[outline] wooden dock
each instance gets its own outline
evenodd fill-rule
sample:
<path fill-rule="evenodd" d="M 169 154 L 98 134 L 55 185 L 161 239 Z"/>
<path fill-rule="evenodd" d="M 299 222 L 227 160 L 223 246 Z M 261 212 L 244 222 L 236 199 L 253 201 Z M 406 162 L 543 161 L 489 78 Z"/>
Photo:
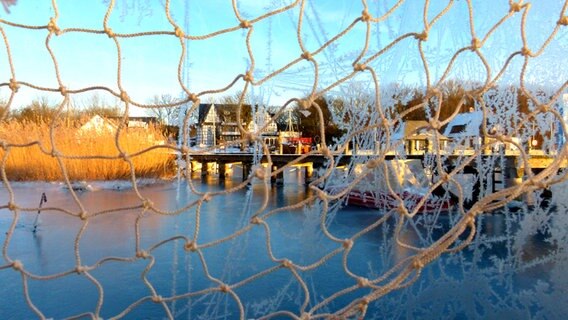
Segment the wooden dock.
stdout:
<path fill-rule="evenodd" d="M 520 183 L 523 178 L 525 170 L 523 162 L 518 154 L 495 155 L 491 154 L 482 154 L 464 168 L 463 174 L 478 174 L 479 161 L 484 163 L 493 162 L 494 171 L 489 178 L 479 178 L 479 184 L 489 180 L 493 192 L 497 188 L 496 184 L 507 186 Z M 253 164 L 254 154 L 250 153 L 199 153 L 190 155 L 192 162 L 200 163 L 202 176 L 211 174 L 208 169 L 208 164 L 213 163 L 217 165 L 220 182 L 225 179 L 226 165 L 235 164 L 241 164 L 243 172 L 243 180 L 248 179 Z M 269 154 L 272 165 L 272 172 L 291 164 L 303 166 L 306 178 L 312 178 L 313 172 L 327 165 L 328 159 L 320 154 Z M 528 162 L 532 171 L 536 173 L 549 166 L 556 158 L 552 156 L 531 154 Z M 445 161 L 444 165 L 448 171 L 453 169 L 462 160 L 470 155 L 443 155 Z M 373 155 L 357 155 L 347 154 L 334 157 L 337 166 L 347 165 L 355 158 L 368 157 L 372 159 Z M 425 158 L 432 158 L 433 154 L 420 154 L 416 155 L 407 155 L 404 159 L 419 159 L 424 163 Z M 272 176 L 272 182 L 279 184 L 284 181 L 282 172 L 277 176 Z M 385 160 L 401 159 L 400 155 L 386 155 Z M 268 164 L 268 157 L 263 155 L 259 163 Z M 562 168 L 567 168 L 568 160 L 565 159 L 562 164 Z"/>
<path fill-rule="evenodd" d="M 218 169 L 218 175 L 220 181 L 224 180 L 227 166 L 233 164 L 241 164 L 243 172 L 242 175 L 244 181 L 248 178 L 253 164 L 254 155 L 251 153 L 204 153 L 200 154 L 192 154 L 191 157 L 192 162 L 196 162 L 201 164 L 201 175 L 205 176 L 211 173 L 208 169 L 210 163 L 215 163 Z M 300 155 L 296 154 L 271 154 L 270 158 L 272 165 L 272 172 L 292 164 L 303 167 L 305 171 L 306 180 L 312 178 L 314 170 L 324 167 L 328 161 L 323 155 L 319 154 Z M 351 156 L 348 155 L 343 157 L 337 157 L 338 165 L 347 165 L 351 160 Z M 273 183 L 279 184 L 283 184 L 283 171 L 271 179 Z M 268 157 L 264 154 L 259 162 L 263 164 L 268 164 Z"/>

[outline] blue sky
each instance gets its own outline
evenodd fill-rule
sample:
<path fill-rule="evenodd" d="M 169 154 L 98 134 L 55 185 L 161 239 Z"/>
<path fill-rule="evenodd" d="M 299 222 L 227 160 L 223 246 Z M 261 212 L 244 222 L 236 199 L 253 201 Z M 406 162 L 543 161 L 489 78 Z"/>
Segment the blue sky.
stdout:
<path fill-rule="evenodd" d="M 177 66 L 181 51 L 177 38 L 170 36 L 150 36 L 131 39 L 121 39 L 123 84 L 131 98 L 142 103 L 149 102 L 154 95 L 167 94 L 180 97 L 181 89 L 177 81 Z M 117 57 L 115 45 L 107 36 L 79 33 L 68 33 L 51 39 L 51 45 L 59 62 L 62 79 L 68 88 L 77 89 L 94 85 L 103 85 L 118 90 L 116 77 Z M 189 75 L 186 84 L 192 92 L 224 87 L 237 75 L 246 71 L 250 64 L 244 43 L 245 33 L 241 30 L 211 39 L 190 42 L 188 55 Z M 295 9 L 255 25 L 251 42 L 256 61 L 255 79 L 259 79 L 302 54 L 295 34 L 299 9 Z M 58 87 L 53 65 L 45 47 L 46 30 L 23 30 L 0 23 L 8 38 L 14 58 L 17 79 L 48 87 Z M 435 80 L 440 77 L 453 53 L 471 42 L 466 0 L 456 0 L 450 12 L 433 27 L 424 49 Z M 361 14 L 363 6 L 359 0 L 314 0 L 307 3 L 302 38 L 309 51 L 317 49 L 322 43 L 342 30 Z M 191 35 L 202 35 L 238 24 L 229 0 L 189 1 L 171 0 L 173 18 Z M 155 30 L 169 31 L 173 29 L 166 19 L 162 1 L 136 0 L 118 0 L 108 23 L 116 34 Z M 415 40 L 407 38 L 371 64 L 377 71 L 382 83 L 422 85 L 425 79 Z M 317 56 L 322 72 L 319 87 L 324 87 L 351 72 L 351 63 L 363 46 L 365 24 L 359 23 L 349 34 L 337 41 L 336 46 Z M 368 55 L 372 55 L 402 33 L 423 31 L 423 1 L 409 0 L 402 4 L 387 21 L 374 26 Z M 310 90 L 313 79 L 313 69 L 309 63 L 302 62 L 263 86 L 255 87 L 253 91 L 257 99 L 273 105 L 281 103 L 293 96 L 301 96 Z M 567 80 L 567 68 L 554 68 L 567 65 L 568 34 L 566 26 L 557 35 L 553 43 L 544 54 L 529 65 L 527 79 L 542 84 L 555 85 Z M 61 0 L 57 2 L 60 13 L 58 27 L 101 29 L 107 3 L 101 0 L 87 1 Z M 502 65 L 509 54 L 521 48 L 520 31 L 520 12 L 505 23 L 489 40 L 482 50 L 495 70 Z M 527 23 L 530 47 L 536 50 L 555 27 L 563 2 L 534 0 Z M 11 10 L 10 15 L 0 10 L 0 18 L 13 22 L 34 25 L 45 25 L 54 12 L 50 1 L 20 1 Z M 475 0 L 474 19 L 478 37 L 483 37 L 490 27 L 509 11 L 508 1 Z M 451 75 L 458 79 L 481 80 L 485 79 L 485 68 L 472 53 L 465 53 L 457 61 Z M 239 8 L 244 18 L 251 19 L 270 9 L 283 6 L 292 0 L 240 0 Z M 52 104 L 60 101 L 62 96 L 21 88 L 13 106 L 23 105 L 35 98 L 46 96 Z M 376 16 L 393 6 L 397 1 L 367 0 L 371 13 Z M 0 83 L 9 82 L 10 74 L 4 45 L 0 49 Z M 522 59 L 517 57 L 502 80 L 518 84 L 518 74 Z M 447 1 L 430 1 L 429 20 L 446 5 Z M 88 102 L 93 92 L 72 97 L 77 105 Z M 369 76 L 361 75 L 353 79 L 364 87 L 369 85 Z M 98 95 L 113 104 L 115 98 L 99 90 Z M 10 91 L 3 86 L 0 90 L 0 99 L 6 100 Z M 336 88 L 335 95 L 345 93 L 349 88 L 348 84 Z M 230 91 L 242 90 L 244 84 L 241 80 Z M 203 97 L 207 100 L 217 99 L 218 95 Z M 186 11 L 189 15 L 187 24 L 184 20 Z"/>

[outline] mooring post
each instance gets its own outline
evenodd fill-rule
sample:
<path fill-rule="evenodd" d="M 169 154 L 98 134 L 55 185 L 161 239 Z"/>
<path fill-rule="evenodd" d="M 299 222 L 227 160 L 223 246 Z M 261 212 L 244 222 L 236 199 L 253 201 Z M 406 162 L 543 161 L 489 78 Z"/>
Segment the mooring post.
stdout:
<path fill-rule="evenodd" d="M 226 170 L 226 164 L 223 162 L 218 162 L 218 173 L 219 181 L 223 181 L 225 180 Z"/>
<path fill-rule="evenodd" d="M 274 175 L 271 176 L 271 183 L 276 185 L 277 186 L 283 186 L 284 182 L 284 170 L 283 170 L 278 173 Z M 281 162 L 279 163 L 274 163 L 273 166 L 273 173 L 278 170 L 281 169 L 285 169 L 287 164 L 286 162 Z"/>
<path fill-rule="evenodd" d="M 272 173 L 278 170 L 278 166 L 276 165 L 272 165 L 271 167 L 272 171 L 271 169 L 271 174 L 270 181 L 271 179 L 271 184 L 276 184 L 277 179 L 276 175 L 275 175 Z"/>
<path fill-rule="evenodd" d="M 281 170 L 276 176 L 276 178 L 275 182 L 277 186 L 283 186 L 284 182 L 284 170 Z M 284 167 L 285 169 L 285 166 L 280 166 L 280 168 Z"/>
<path fill-rule="evenodd" d="M 207 176 L 208 172 L 208 164 L 210 163 L 206 162 L 201 162 L 201 177 L 204 178 Z"/>
<path fill-rule="evenodd" d="M 517 156 L 510 156 L 506 158 L 504 171 L 503 169 L 504 184 L 506 188 L 515 187 L 521 184 L 524 176 L 524 168 L 520 166 L 521 157 Z M 532 192 L 528 192 L 522 195 L 522 200 L 529 205 L 533 205 L 535 201 L 534 196 Z"/>
<path fill-rule="evenodd" d="M 517 168 L 517 164 L 516 157 L 508 156 L 505 160 L 505 168 L 503 168 L 503 181 L 505 188 L 513 187 L 522 184 L 522 168 Z"/>
<path fill-rule="evenodd" d="M 304 182 L 307 186 L 312 180 L 314 167 L 314 164 L 312 163 L 307 163 L 304 168 L 305 177 Z"/>
<path fill-rule="evenodd" d="M 314 162 L 312 162 L 310 166 L 306 168 L 305 185 L 307 186 L 312 182 L 318 178 L 318 174 L 317 170 L 323 166 L 323 164 Z"/>
<path fill-rule="evenodd" d="M 251 171 L 251 163 L 249 162 L 242 162 L 242 181 L 246 181 L 249 176 Z"/>
<path fill-rule="evenodd" d="M 464 202 L 465 207 L 469 208 L 475 204 L 479 200 L 482 195 L 482 183 L 483 177 L 482 177 L 478 168 L 479 163 L 477 161 L 470 164 L 464 168 L 463 173 L 471 175 L 473 178 L 473 183 L 471 193 L 471 200 Z"/>

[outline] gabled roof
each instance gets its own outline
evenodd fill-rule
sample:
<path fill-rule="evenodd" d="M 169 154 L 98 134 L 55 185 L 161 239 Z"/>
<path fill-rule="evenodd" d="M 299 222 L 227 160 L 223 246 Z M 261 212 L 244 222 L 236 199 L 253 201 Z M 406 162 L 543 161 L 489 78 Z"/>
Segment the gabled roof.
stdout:
<path fill-rule="evenodd" d="M 236 123 L 236 113 L 238 109 L 239 105 L 235 104 L 222 104 L 211 103 L 207 104 L 200 104 L 198 111 L 198 125 L 202 125 L 205 121 L 207 116 L 213 106 L 216 113 L 219 118 L 220 122 Z M 243 104 L 242 106 L 241 113 L 246 112 L 250 112 L 252 108 L 251 105 Z"/>
<path fill-rule="evenodd" d="M 203 124 L 210 109 L 213 104 L 200 104 L 198 110 L 198 125 L 202 125 Z"/>
<path fill-rule="evenodd" d="M 420 139 L 424 140 L 429 139 L 433 136 L 433 132 L 427 128 L 429 128 L 429 123 L 424 120 L 407 120 L 409 121 L 402 122 L 397 126 L 391 137 L 393 141 L 405 139 Z M 439 139 L 444 140 L 448 139 L 443 135 Z"/>
<path fill-rule="evenodd" d="M 470 137 L 479 136 L 480 134 L 481 126 L 483 122 L 483 115 L 482 111 L 472 111 L 474 112 L 462 113 L 458 114 L 448 123 L 443 134 L 449 138 Z"/>
<path fill-rule="evenodd" d="M 153 123 L 158 122 L 158 117 L 154 116 L 150 116 L 149 115 L 145 116 L 129 116 L 128 119 L 130 121 L 142 121 L 148 123 L 155 122 Z M 123 120 L 123 115 L 118 115 L 120 116 L 111 116 L 105 117 L 108 119 L 113 121 L 120 122 Z"/>
<path fill-rule="evenodd" d="M 77 130 L 82 133 L 92 131 L 99 133 L 104 131 L 111 132 L 115 131 L 118 127 L 118 124 L 111 120 L 107 118 L 102 117 L 98 115 L 92 117 Z"/>
<path fill-rule="evenodd" d="M 391 137 L 392 140 L 401 140 L 410 136 L 415 133 L 419 128 L 428 126 L 428 122 L 421 120 L 407 120 L 409 121 L 400 122 L 393 133 Z"/>

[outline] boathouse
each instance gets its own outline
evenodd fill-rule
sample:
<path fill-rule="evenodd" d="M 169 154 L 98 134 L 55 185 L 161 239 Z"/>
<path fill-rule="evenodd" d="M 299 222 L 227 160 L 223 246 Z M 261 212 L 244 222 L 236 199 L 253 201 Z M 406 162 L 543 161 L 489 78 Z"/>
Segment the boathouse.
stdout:
<path fill-rule="evenodd" d="M 391 138 L 393 142 L 404 140 L 404 149 L 407 155 L 419 155 L 428 152 L 433 152 L 434 140 L 436 138 L 434 132 L 432 132 L 427 121 L 421 120 L 408 120 L 410 121 L 401 122 L 396 128 Z M 440 134 L 439 137 L 440 144 L 439 149 L 445 150 L 448 139 L 446 136 Z"/>
<path fill-rule="evenodd" d="M 483 115 L 482 111 L 472 111 L 470 112 L 457 114 L 448 124 L 445 129 L 444 134 L 445 136 L 455 142 L 460 142 L 459 148 L 467 150 L 470 149 L 474 149 L 480 146 L 483 141 L 481 132 L 481 128 L 483 121 Z"/>
<path fill-rule="evenodd" d="M 201 147 L 208 147 L 221 144 L 227 147 L 233 141 L 243 138 L 238 127 L 238 115 L 239 105 L 235 104 L 212 104 L 200 104 L 198 111 L 198 116 L 196 144 Z M 245 104 L 240 106 L 241 110 L 241 124 L 244 129 L 251 131 L 257 131 L 262 129 L 261 134 L 269 145 L 275 145 L 278 135 L 277 124 L 271 121 L 272 117 L 266 110 L 260 110 L 253 116 L 252 105 Z"/>

